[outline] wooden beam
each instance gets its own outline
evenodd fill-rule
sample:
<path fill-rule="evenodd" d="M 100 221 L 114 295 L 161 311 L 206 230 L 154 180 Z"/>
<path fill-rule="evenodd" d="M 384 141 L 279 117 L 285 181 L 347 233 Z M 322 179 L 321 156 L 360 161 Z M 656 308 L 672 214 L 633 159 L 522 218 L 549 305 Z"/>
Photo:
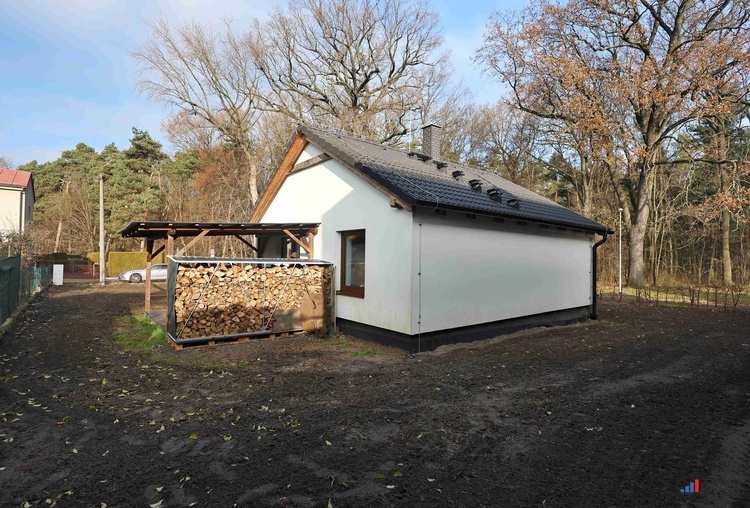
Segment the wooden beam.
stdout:
<path fill-rule="evenodd" d="M 291 239 L 307 251 L 310 258 L 314 257 L 313 256 L 312 248 L 305 241 L 298 238 L 288 230 L 284 230 L 284 233 L 288 235 Z"/>
<path fill-rule="evenodd" d="M 165 249 L 165 245 L 163 245 L 152 254 L 152 258 L 157 256 Z M 153 244 L 153 240 L 148 240 L 152 242 L 152 246 Z"/>
<path fill-rule="evenodd" d="M 179 254 L 183 254 L 185 252 L 191 247 L 198 241 L 207 235 L 210 231 L 209 229 L 204 229 L 197 235 L 186 245 L 179 251 Z"/>
<path fill-rule="evenodd" d="M 311 167 L 315 165 L 326 161 L 332 158 L 331 156 L 325 153 L 319 155 L 305 161 L 299 163 L 294 166 L 290 172 L 291 173 L 303 170 Z"/>
<path fill-rule="evenodd" d="M 280 165 L 254 209 L 250 217 L 250 222 L 260 222 L 263 217 L 281 188 L 286 178 L 292 171 L 296 162 L 307 144 L 307 140 L 303 134 L 298 132 L 291 144 Z"/>
<path fill-rule="evenodd" d="M 259 250 L 253 245 L 249 242 L 240 236 L 238 235 L 234 235 L 236 238 L 249 247 L 257 254 L 259 254 Z"/>

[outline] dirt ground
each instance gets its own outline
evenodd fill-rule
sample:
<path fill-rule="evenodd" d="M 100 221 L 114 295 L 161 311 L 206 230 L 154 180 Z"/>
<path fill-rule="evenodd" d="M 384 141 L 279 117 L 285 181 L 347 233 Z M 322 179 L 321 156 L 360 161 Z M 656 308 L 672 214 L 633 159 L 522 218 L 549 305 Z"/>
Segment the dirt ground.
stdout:
<path fill-rule="evenodd" d="M 532 330 L 475 343 L 446 347 L 410 358 L 402 351 L 344 337 L 291 337 L 177 352 L 165 344 L 145 353 L 128 349 L 113 340 L 113 324 L 123 316 L 142 312 L 142 285 L 55 287 L 37 298 L 0 342 L 0 506 L 141 507 L 193 506 L 368 507 L 522 507 L 750 506 L 750 310 L 723 311 L 710 308 L 655 307 L 605 302 L 600 305 L 600 321 L 575 326 Z M 679 490 L 699 478 L 701 493 L 685 494 Z"/>

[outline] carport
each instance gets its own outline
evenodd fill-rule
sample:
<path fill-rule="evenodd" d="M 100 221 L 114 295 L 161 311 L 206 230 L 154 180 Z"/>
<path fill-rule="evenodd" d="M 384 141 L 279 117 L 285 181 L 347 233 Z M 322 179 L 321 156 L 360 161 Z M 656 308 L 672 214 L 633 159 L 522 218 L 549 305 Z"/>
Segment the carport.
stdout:
<path fill-rule="evenodd" d="M 306 251 L 310 259 L 314 259 L 314 238 L 321 223 L 235 223 L 144 221 L 140 222 L 132 222 L 119 232 L 125 238 L 145 238 L 147 255 L 145 289 L 145 311 L 149 312 L 151 308 L 151 266 L 153 257 L 165 250 L 168 256 L 185 254 L 196 242 L 207 236 L 233 236 L 252 250 L 259 258 L 265 242 L 272 237 L 284 236 L 288 237 Z M 182 237 L 192 237 L 191 241 L 175 252 L 175 240 Z M 164 242 L 154 251 L 155 246 L 159 241 Z"/>

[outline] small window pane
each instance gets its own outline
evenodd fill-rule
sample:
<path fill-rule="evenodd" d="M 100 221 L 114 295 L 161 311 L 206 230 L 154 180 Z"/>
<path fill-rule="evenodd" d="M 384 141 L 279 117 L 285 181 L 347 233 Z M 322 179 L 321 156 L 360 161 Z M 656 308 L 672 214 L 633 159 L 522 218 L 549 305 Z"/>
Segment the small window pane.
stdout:
<path fill-rule="evenodd" d="M 345 285 L 351 287 L 364 287 L 365 279 L 365 238 L 364 233 L 347 234 L 345 245 L 346 245 L 346 255 L 347 265 L 345 269 Z"/>

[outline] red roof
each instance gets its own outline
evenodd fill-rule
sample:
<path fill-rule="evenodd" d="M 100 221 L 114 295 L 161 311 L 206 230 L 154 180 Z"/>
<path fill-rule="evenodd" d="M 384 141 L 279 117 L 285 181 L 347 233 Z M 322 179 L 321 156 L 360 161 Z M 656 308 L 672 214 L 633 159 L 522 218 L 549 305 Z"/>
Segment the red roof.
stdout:
<path fill-rule="evenodd" d="M 0 168 L 0 186 L 6 186 L 22 188 L 28 187 L 31 179 L 31 172 L 4 168 Z"/>

